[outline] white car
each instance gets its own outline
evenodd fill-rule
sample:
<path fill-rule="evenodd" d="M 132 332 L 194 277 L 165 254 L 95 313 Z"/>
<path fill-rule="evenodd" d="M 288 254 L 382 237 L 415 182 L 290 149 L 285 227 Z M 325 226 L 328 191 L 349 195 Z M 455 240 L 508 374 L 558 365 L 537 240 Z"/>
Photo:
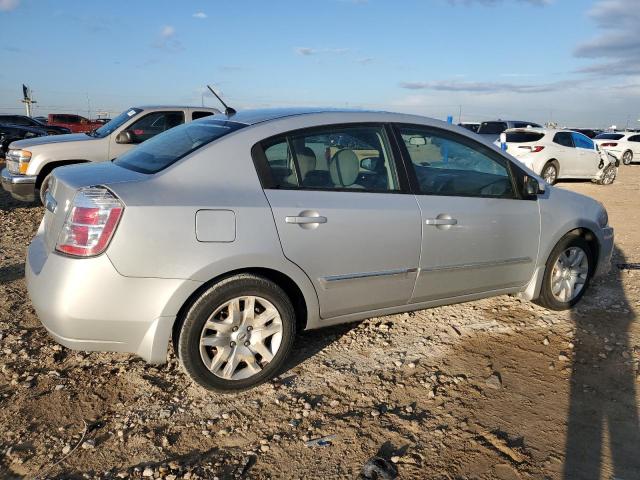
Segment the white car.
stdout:
<path fill-rule="evenodd" d="M 614 182 L 617 172 L 616 162 L 605 161 L 594 141 L 580 133 L 568 130 L 560 130 L 539 128 L 507 129 L 506 136 L 507 152 L 535 173 L 541 176 L 548 184 L 553 184 L 559 179 L 587 179 L 597 181 L 602 184 L 609 184 Z"/>
<path fill-rule="evenodd" d="M 609 152 L 626 165 L 628 165 L 634 161 L 640 161 L 640 133 L 636 132 L 614 132 L 610 133 L 603 133 L 595 137 L 594 141 L 602 149 Z"/>

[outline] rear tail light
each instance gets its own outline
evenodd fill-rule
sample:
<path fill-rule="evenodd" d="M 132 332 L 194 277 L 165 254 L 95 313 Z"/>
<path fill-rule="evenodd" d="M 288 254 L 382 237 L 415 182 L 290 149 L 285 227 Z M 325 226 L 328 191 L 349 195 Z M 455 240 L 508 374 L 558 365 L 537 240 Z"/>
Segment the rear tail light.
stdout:
<path fill-rule="evenodd" d="M 602 142 L 601 147 L 614 147 L 618 145 L 618 143 L 616 142 L 610 142 L 606 143 L 603 143 Z"/>
<path fill-rule="evenodd" d="M 105 187 L 90 187 L 80 189 L 76 194 L 58 239 L 56 250 L 69 255 L 81 257 L 88 257 L 98 255 L 104 252 L 114 234 L 122 214 L 124 207 L 120 200 Z"/>
<path fill-rule="evenodd" d="M 536 153 L 541 151 L 546 147 L 542 146 L 521 146 L 518 148 L 530 150 L 531 153 Z"/>

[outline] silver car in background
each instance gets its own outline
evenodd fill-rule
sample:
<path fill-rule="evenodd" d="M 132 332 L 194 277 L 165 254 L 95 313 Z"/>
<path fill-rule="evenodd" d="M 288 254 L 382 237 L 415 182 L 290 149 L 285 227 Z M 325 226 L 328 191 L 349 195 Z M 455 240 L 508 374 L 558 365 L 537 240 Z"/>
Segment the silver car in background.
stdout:
<path fill-rule="evenodd" d="M 29 293 L 38 316 L 55 341 L 74 349 L 132 352 L 155 364 L 166 361 L 170 339 L 185 370 L 198 383 L 217 392 L 248 389 L 278 374 L 291 350 L 296 332 L 372 317 L 505 294 L 518 294 L 552 309 L 570 309 L 585 292 L 591 278 L 608 268 L 614 236 L 603 205 L 590 198 L 546 185 L 534 173 L 464 129 L 419 116 L 376 112 L 304 110 L 256 110 L 205 118 L 164 132 L 111 162 L 56 168 L 46 200 L 46 214 L 29 248 L 26 272 Z"/>

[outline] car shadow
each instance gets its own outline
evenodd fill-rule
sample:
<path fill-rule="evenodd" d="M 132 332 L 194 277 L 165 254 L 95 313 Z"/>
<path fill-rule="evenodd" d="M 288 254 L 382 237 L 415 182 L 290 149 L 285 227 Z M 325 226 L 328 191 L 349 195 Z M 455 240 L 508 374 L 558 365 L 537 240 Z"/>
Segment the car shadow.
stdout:
<path fill-rule="evenodd" d="M 8 211 L 13 210 L 17 208 L 37 208 L 40 206 L 38 202 L 23 202 L 15 199 L 7 192 L 4 189 L 0 188 L 0 211 Z"/>
<path fill-rule="evenodd" d="M 572 319 L 575 324 L 574 356 L 571 375 L 570 398 L 563 478 L 584 480 L 605 478 L 630 479 L 640 476 L 640 427 L 638 418 L 634 350 L 629 337 L 631 327 L 636 318 L 624 292 L 622 277 L 624 273 L 617 265 L 626 264 L 624 254 L 617 247 L 614 251 L 612 271 L 609 278 L 598 287 L 603 293 L 586 312 L 584 308 L 572 312 Z M 607 450 L 611 458 L 611 471 L 604 471 L 602 457 Z M 608 438 L 608 450 L 604 446 Z"/>
<path fill-rule="evenodd" d="M 351 322 L 351 323 L 328 327 L 317 330 L 304 331 L 298 334 L 293 347 L 293 350 L 281 370 L 278 377 L 280 382 L 286 383 L 294 377 L 288 373 L 297 367 L 308 359 L 316 355 L 328 346 L 339 339 L 357 326 L 359 322 Z"/>
<path fill-rule="evenodd" d="M 9 283 L 24 277 L 25 273 L 24 264 L 22 263 L 21 263 L 0 267 L 0 284 Z"/>

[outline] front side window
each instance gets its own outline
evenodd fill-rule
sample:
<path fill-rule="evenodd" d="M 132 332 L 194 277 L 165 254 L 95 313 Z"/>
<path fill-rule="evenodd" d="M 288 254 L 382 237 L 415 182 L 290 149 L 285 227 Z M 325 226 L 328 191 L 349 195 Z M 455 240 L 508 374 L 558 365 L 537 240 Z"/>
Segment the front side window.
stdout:
<path fill-rule="evenodd" d="M 362 191 L 396 191 L 400 189 L 398 179 L 385 132 L 383 127 L 362 126 L 364 127 L 338 127 L 312 131 L 308 133 L 293 133 L 264 142 L 262 146 L 271 178 L 270 186 L 274 188 L 327 189 Z"/>
<path fill-rule="evenodd" d="M 595 149 L 593 141 L 584 135 L 579 133 L 572 133 L 572 137 L 576 148 L 579 148 L 593 150 Z"/>
<path fill-rule="evenodd" d="M 573 148 L 574 146 L 571 133 L 569 132 L 559 132 L 554 135 L 554 137 L 553 142 L 559 145 L 566 147 Z"/>
<path fill-rule="evenodd" d="M 142 173 L 153 174 L 171 165 L 199 148 L 245 126 L 239 123 L 224 121 L 203 120 L 202 122 L 193 122 L 174 128 L 156 136 L 148 141 L 117 158 L 114 163 L 122 167 Z"/>
<path fill-rule="evenodd" d="M 412 165 L 420 192 L 430 195 L 514 198 L 514 193 L 506 159 L 502 159 L 489 148 L 458 136 L 435 132 L 417 127 L 402 127 L 398 129 Z"/>
<path fill-rule="evenodd" d="M 141 143 L 167 130 L 184 123 L 184 113 L 181 111 L 160 111 L 150 113 L 137 121 L 126 129 L 131 135 L 133 143 Z"/>

